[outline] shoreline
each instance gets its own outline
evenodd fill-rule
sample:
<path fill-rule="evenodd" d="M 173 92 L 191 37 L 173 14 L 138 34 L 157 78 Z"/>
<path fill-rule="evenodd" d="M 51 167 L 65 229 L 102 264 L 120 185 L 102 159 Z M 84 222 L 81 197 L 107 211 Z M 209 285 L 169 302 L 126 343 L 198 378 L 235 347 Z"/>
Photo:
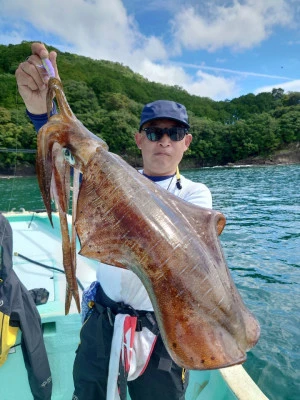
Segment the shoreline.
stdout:
<path fill-rule="evenodd" d="M 239 168 L 260 167 L 277 166 L 281 166 L 300 165 L 300 161 L 292 162 L 274 162 L 266 160 L 263 162 L 254 162 L 243 160 L 243 161 L 221 165 L 199 166 L 188 164 L 190 165 L 184 165 L 179 169 L 182 171 L 191 169 L 195 169 L 218 168 Z M 6 172 L 2 171 L 0 173 L 0 179 L 8 179 L 30 177 L 35 177 L 36 173 L 34 172 L 30 173 L 26 170 L 23 174 L 20 170 L 15 174 L 9 171 Z"/>
<path fill-rule="evenodd" d="M 187 157 L 182 160 L 180 164 L 180 170 L 210 168 L 229 168 L 257 166 L 284 165 L 295 165 L 300 164 L 300 142 L 296 141 L 287 145 L 286 147 L 275 151 L 271 154 L 263 156 L 256 156 L 250 157 L 234 162 L 222 165 L 218 164 L 214 164 L 200 165 L 200 160 L 190 159 Z M 19 165 L 13 169 L 0 169 L 0 179 L 9 179 L 13 177 L 17 177 L 36 176 L 35 165 L 24 164 L 26 165 Z M 121 156 L 130 165 L 137 169 L 142 168 L 142 158 L 137 158 L 131 159 L 125 155 Z"/>

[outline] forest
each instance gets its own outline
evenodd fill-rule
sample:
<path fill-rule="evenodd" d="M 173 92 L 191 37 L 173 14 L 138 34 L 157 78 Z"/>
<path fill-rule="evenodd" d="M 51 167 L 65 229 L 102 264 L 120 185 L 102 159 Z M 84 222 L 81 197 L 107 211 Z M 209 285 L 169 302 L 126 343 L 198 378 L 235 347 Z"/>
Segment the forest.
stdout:
<path fill-rule="evenodd" d="M 300 141 L 300 92 L 285 92 L 280 88 L 275 88 L 271 91 L 255 95 L 250 93 L 231 100 L 215 101 L 206 97 L 191 95 L 180 86 L 170 86 L 152 82 L 119 63 L 93 59 L 57 50 L 50 46 L 46 47 L 58 53 L 58 67 L 68 101 L 77 118 L 92 132 L 103 139 L 108 144 L 110 151 L 120 155 L 133 166 L 138 166 L 141 162 L 140 154 L 134 142 L 134 134 L 139 126 L 139 116 L 144 104 L 159 99 L 173 100 L 184 104 L 188 111 L 193 141 L 184 158 L 188 164 L 197 167 L 223 165 L 256 156 L 265 156 L 291 143 Z M 8 169 L 14 164 L 23 165 L 35 163 L 36 133 L 26 114 L 24 103 L 18 93 L 15 77 L 15 72 L 20 62 L 24 61 L 31 53 L 31 42 L 23 42 L 17 45 L 0 45 L 0 169 Z"/>

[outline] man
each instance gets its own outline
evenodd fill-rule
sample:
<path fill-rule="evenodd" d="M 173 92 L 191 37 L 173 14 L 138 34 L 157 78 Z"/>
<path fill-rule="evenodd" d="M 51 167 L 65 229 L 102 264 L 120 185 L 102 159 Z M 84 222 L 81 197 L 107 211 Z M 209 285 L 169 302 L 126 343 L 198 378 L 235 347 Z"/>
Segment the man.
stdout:
<path fill-rule="evenodd" d="M 75 389 L 73 400 L 96 400 L 114 398 L 109 394 L 110 378 L 111 345 L 114 334 L 114 322 L 117 314 L 126 314 L 137 316 L 139 324 L 137 331 L 141 333 L 140 337 L 149 348 L 142 366 L 134 376 L 119 376 L 118 389 L 121 400 L 126 397 L 126 382 L 132 400 L 184 400 L 188 380 L 188 373 L 173 362 L 166 350 L 158 331 L 152 305 L 146 290 L 137 276 L 128 270 L 100 264 L 97 273 L 97 281 L 84 293 L 85 305 L 89 300 L 90 310 L 84 317 L 85 322 L 80 333 L 80 344 L 77 350 L 73 373 Z M 211 192 L 204 184 L 192 182 L 180 175 L 178 167 L 184 153 L 188 149 L 193 137 L 188 132 L 189 127 L 187 112 L 183 105 L 171 101 L 159 100 L 145 106 L 142 112 L 139 130 L 135 135 L 136 144 L 143 154 L 143 168 L 140 172 L 170 192 L 187 201 L 203 207 L 212 208 Z M 16 75 L 19 91 L 26 105 L 29 115 L 37 130 L 47 121 L 46 109 L 47 75 L 42 67 L 42 59 L 49 58 L 58 77 L 55 52 L 48 53 L 44 45 L 35 42 L 32 46 L 32 55 L 17 68 Z"/>

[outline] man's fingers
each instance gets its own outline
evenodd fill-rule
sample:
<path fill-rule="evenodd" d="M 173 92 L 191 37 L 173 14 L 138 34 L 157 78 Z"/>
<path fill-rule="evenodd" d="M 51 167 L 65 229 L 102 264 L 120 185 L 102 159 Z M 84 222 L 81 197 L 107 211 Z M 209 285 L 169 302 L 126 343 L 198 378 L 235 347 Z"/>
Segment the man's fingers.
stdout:
<path fill-rule="evenodd" d="M 40 59 L 47 58 L 49 57 L 48 51 L 47 50 L 43 43 L 34 42 L 31 47 L 32 53 L 33 55 L 37 55 Z"/>
<path fill-rule="evenodd" d="M 46 84 L 48 80 L 48 76 L 39 58 L 32 58 L 32 55 L 27 61 L 20 64 L 19 69 L 20 67 L 19 79 L 24 80 L 30 80 L 34 81 L 38 89 L 42 90 L 46 88 Z"/>

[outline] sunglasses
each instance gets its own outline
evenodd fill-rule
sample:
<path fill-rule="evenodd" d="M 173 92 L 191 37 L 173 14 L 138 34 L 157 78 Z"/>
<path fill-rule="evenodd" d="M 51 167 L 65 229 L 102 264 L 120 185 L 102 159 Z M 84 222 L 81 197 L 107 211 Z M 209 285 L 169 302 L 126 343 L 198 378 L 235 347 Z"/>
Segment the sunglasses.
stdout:
<path fill-rule="evenodd" d="M 162 138 L 164 134 L 168 135 L 172 141 L 180 141 L 184 138 L 188 131 L 188 129 L 183 127 L 160 128 L 159 128 L 154 126 L 152 127 L 143 128 L 142 131 L 145 131 L 146 135 L 149 140 L 153 142 L 158 141 Z"/>

